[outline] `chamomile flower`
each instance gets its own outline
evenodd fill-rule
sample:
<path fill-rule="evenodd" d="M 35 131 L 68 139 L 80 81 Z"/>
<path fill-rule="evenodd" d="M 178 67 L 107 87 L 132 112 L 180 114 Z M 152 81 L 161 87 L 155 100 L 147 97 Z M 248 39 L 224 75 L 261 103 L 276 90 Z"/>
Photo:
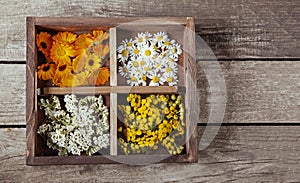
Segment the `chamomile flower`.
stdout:
<path fill-rule="evenodd" d="M 121 62 L 125 62 L 128 58 L 129 54 L 129 51 L 126 46 L 122 45 L 120 45 L 117 50 L 118 52 L 118 58 Z"/>
<path fill-rule="evenodd" d="M 130 56 L 134 58 L 135 59 L 139 58 L 141 55 L 141 50 L 140 52 L 141 49 L 137 46 L 132 46 L 130 52 Z"/>
<path fill-rule="evenodd" d="M 145 45 L 141 50 L 141 54 L 144 59 L 145 57 L 145 60 L 150 60 L 156 55 L 156 51 L 155 51 L 153 46 L 151 46 Z"/>
<path fill-rule="evenodd" d="M 163 85 L 163 81 L 160 74 L 159 74 L 155 72 L 152 72 L 154 73 L 150 76 L 151 82 L 150 80 L 149 86 L 156 86 Z"/>
<path fill-rule="evenodd" d="M 170 73 L 165 73 L 162 78 L 163 81 L 168 83 L 169 86 L 173 86 L 177 84 L 178 83 L 178 79 L 176 74 L 172 72 L 168 72 Z"/>
<path fill-rule="evenodd" d="M 162 43 L 168 41 L 168 35 L 164 32 L 159 32 L 155 34 L 154 34 L 153 38 L 153 42 L 156 43 L 158 43 L 158 46 L 161 47 Z"/>
<path fill-rule="evenodd" d="M 182 52 L 181 46 L 177 43 L 175 44 L 171 44 L 173 45 L 169 47 L 169 50 L 170 58 L 177 59 L 178 59 L 178 57 Z"/>
<path fill-rule="evenodd" d="M 179 44 L 174 40 L 169 39 L 168 35 L 164 32 L 159 32 L 153 35 L 148 32 L 143 33 L 138 33 L 137 37 L 132 41 L 132 39 L 128 40 L 126 39 L 121 42 L 118 48 L 118 59 L 121 64 L 118 69 L 121 76 L 127 78 L 127 83 L 132 86 L 136 86 L 140 85 L 144 86 L 148 85 L 153 86 L 157 86 L 162 85 L 165 83 L 169 83 L 169 85 L 176 85 L 178 81 L 177 74 L 177 63 L 179 55 L 183 52 Z M 165 73 L 168 74 L 168 77 L 164 77 Z"/>
<path fill-rule="evenodd" d="M 146 38 L 145 40 L 146 34 L 144 33 L 138 33 L 138 35 L 135 39 L 134 41 L 138 46 L 142 46 L 146 44 L 147 42 Z"/>
<path fill-rule="evenodd" d="M 129 76 L 129 80 L 127 80 L 127 83 L 131 85 L 132 86 L 138 86 L 139 84 L 139 80 L 140 76 L 139 75 L 135 73 L 131 73 Z"/>
<path fill-rule="evenodd" d="M 129 50 L 131 50 L 133 45 L 133 40 L 131 39 L 127 40 L 126 38 L 124 41 L 123 39 L 121 44 L 125 45 L 123 46 L 125 47 Z"/>

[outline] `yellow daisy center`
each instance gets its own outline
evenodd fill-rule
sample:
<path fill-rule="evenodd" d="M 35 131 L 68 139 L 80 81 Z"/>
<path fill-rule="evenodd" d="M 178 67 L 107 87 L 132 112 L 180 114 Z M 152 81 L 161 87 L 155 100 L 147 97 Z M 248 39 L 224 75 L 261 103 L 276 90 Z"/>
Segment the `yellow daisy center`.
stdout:
<path fill-rule="evenodd" d="M 162 65 L 159 63 L 158 63 L 156 64 L 156 68 L 158 68 Z"/>
<path fill-rule="evenodd" d="M 160 34 L 157 38 L 158 41 L 161 41 L 163 38 Z"/>
<path fill-rule="evenodd" d="M 150 71 L 150 67 L 146 67 L 143 69 L 147 72 Z"/>
<path fill-rule="evenodd" d="M 131 79 L 131 81 L 137 81 L 137 78 L 134 76 L 132 76 Z"/>
<path fill-rule="evenodd" d="M 138 49 L 134 49 L 134 53 L 136 56 L 139 52 L 139 50 Z"/>
<path fill-rule="evenodd" d="M 151 55 L 151 51 L 149 50 L 145 50 L 145 54 L 146 56 L 150 56 Z"/>
<path fill-rule="evenodd" d="M 129 41 L 127 44 L 127 47 L 131 47 L 132 45 L 131 41 L 130 43 Z"/>
<path fill-rule="evenodd" d="M 144 74 L 142 77 L 143 82 L 144 80 L 145 82 L 147 78 Z"/>
<path fill-rule="evenodd" d="M 174 80 L 174 78 L 172 77 L 168 77 L 167 80 L 167 82 L 173 82 Z"/>
<path fill-rule="evenodd" d="M 177 49 L 175 48 L 173 48 L 172 51 L 174 54 L 177 53 Z"/>
<path fill-rule="evenodd" d="M 141 37 L 139 37 L 138 40 L 139 43 L 143 42 L 143 38 Z"/>
<path fill-rule="evenodd" d="M 123 50 L 122 52 L 122 56 L 125 57 L 127 56 L 127 50 Z"/>
<path fill-rule="evenodd" d="M 159 81 L 159 77 L 155 76 L 154 76 L 152 80 L 153 80 L 154 83 L 158 83 Z"/>
<path fill-rule="evenodd" d="M 146 62 L 142 60 L 141 62 L 140 60 L 140 65 L 142 66 L 146 65 Z"/>
<path fill-rule="evenodd" d="M 171 66 L 170 68 L 169 66 L 167 69 L 166 67 L 166 72 L 171 72 L 172 70 Z"/>
<path fill-rule="evenodd" d="M 136 61 L 133 62 L 134 67 L 138 67 L 139 65 L 140 64 Z"/>
<path fill-rule="evenodd" d="M 67 53 L 66 52 L 64 49 L 60 48 L 59 50 L 58 48 L 57 55 L 59 56 L 63 56 Z"/>

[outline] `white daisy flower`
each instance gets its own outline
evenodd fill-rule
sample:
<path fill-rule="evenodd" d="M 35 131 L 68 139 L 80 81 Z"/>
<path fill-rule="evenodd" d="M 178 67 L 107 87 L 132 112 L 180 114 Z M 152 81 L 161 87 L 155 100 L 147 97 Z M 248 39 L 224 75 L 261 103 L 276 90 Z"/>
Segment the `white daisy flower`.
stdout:
<path fill-rule="evenodd" d="M 169 86 L 173 86 L 177 84 L 178 82 L 178 78 L 176 73 L 174 72 L 165 72 L 162 77 L 163 82 L 167 82 Z"/>
<path fill-rule="evenodd" d="M 141 55 L 141 50 L 140 52 L 141 48 L 138 46 L 132 46 L 132 49 L 130 51 L 130 56 L 134 58 L 135 59 L 139 58 Z"/>
<path fill-rule="evenodd" d="M 151 76 L 149 77 L 151 80 L 149 84 L 149 86 L 159 86 L 160 84 L 163 85 L 163 81 L 161 77 L 161 74 L 160 74 L 156 72 L 152 72 Z"/>
<path fill-rule="evenodd" d="M 124 45 L 120 45 L 117 50 L 118 50 L 118 57 L 119 61 L 123 62 L 123 63 L 128 59 L 129 55 L 129 50 Z"/>
<path fill-rule="evenodd" d="M 128 78 L 130 79 L 127 80 L 127 84 L 130 84 L 132 86 L 138 86 L 140 81 L 139 82 L 140 78 L 139 80 L 140 77 L 137 73 L 133 72 L 135 73 L 132 72 L 130 73 Z"/>
<path fill-rule="evenodd" d="M 138 46 L 142 46 L 147 44 L 147 40 L 145 38 L 145 33 L 138 33 L 138 36 L 135 38 L 134 43 Z"/>
<path fill-rule="evenodd" d="M 155 55 L 156 57 L 157 52 L 155 51 L 153 46 L 144 45 L 142 49 L 141 50 L 141 54 L 143 58 L 147 61 L 151 60 Z"/>
<path fill-rule="evenodd" d="M 154 43 L 158 43 L 158 46 L 161 47 L 162 43 L 168 41 L 168 35 L 164 32 L 159 32 L 153 35 L 153 41 Z"/>
<path fill-rule="evenodd" d="M 178 59 L 178 57 L 182 52 L 181 46 L 177 43 L 176 44 L 172 44 L 169 48 L 169 50 L 170 58 L 177 59 Z"/>
<path fill-rule="evenodd" d="M 124 77 L 127 77 L 129 72 L 129 70 L 127 66 L 128 65 L 123 65 L 125 66 L 119 66 L 119 70 L 118 70 L 120 75 Z"/>
<path fill-rule="evenodd" d="M 126 39 L 121 41 L 123 42 L 120 44 L 122 44 L 129 50 L 131 50 L 133 45 L 134 44 L 132 39 L 128 40 Z"/>

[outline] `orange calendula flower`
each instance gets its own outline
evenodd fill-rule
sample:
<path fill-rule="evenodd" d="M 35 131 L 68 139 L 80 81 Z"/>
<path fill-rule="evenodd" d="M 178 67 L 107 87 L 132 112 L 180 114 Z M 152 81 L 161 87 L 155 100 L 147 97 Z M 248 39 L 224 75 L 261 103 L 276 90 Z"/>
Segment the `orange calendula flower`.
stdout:
<path fill-rule="evenodd" d="M 83 34 L 79 35 L 75 42 L 75 48 L 78 49 L 87 49 L 92 46 L 92 45 L 94 41 L 92 35 L 88 33 L 89 34 Z"/>
<path fill-rule="evenodd" d="M 87 64 L 87 57 L 89 57 L 85 54 L 81 55 L 79 55 L 74 59 L 73 60 L 73 68 L 74 72 L 78 73 L 84 70 L 84 69 Z"/>
<path fill-rule="evenodd" d="M 36 37 L 36 43 L 38 47 L 38 50 L 42 52 L 45 56 L 48 60 L 50 55 L 50 50 L 52 46 L 52 42 L 53 42 L 52 38 L 50 34 L 46 32 L 43 32 L 39 33 Z"/>
<path fill-rule="evenodd" d="M 94 72 L 95 71 L 101 67 L 101 60 L 97 55 L 93 54 L 92 55 L 88 55 L 86 59 L 87 59 L 85 67 L 88 71 Z"/>
<path fill-rule="evenodd" d="M 53 37 L 53 41 L 56 41 L 54 42 L 62 44 L 67 45 L 65 44 L 69 45 L 73 44 L 77 37 L 77 35 L 73 33 L 69 32 L 60 32 L 54 36 Z"/>
<path fill-rule="evenodd" d="M 96 42 L 101 43 L 105 40 L 109 38 L 109 34 L 103 31 L 93 31 L 93 35 L 95 39 Z"/>
<path fill-rule="evenodd" d="M 108 68 L 104 67 L 92 73 L 88 79 L 87 79 L 89 83 L 89 84 L 94 85 L 102 85 L 106 83 L 109 79 L 110 75 L 110 72 Z"/>
<path fill-rule="evenodd" d="M 94 54 L 95 53 L 98 57 L 102 58 L 105 58 L 109 52 L 110 50 L 109 46 L 107 45 L 101 44 L 99 44 L 93 47 Z"/>
<path fill-rule="evenodd" d="M 79 72 L 81 73 L 76 74 L 73 82 L 73 86 L 81 86 L 87 84 L 87 80 L 88 74 L 87 72 Z"/>
<path fill-rule="evenodd" d="M 70 65 L 66 64 L 62 64 L 58 66 L 57 67 L 54 78 L 60 80 L 63 78 L 71 78 L 73 77 L 72 70 L 73 72 L 73 67 Z"/>
<path fill-rule="evenodd" d="M 49 80 L 53 78 L 55 74 L 56 69 L 56 65 L 53 63 L 45 63 L 47 64 L 43 64 L 39 66 L 38 67 L 38 71 L 37 73 L 39 78 L 43 80 Z"/>
<path fill-rule="evenodd" d="M 55 43 L 54 45 L 53 43 L 50 53 L 50 58 L 59 65 L 66 63 L 70 63 L 71 62 L 71 58 L 69 57 L 75 57 L 75 50 L 71 46 L 59 44 L 60 43 Z"/>

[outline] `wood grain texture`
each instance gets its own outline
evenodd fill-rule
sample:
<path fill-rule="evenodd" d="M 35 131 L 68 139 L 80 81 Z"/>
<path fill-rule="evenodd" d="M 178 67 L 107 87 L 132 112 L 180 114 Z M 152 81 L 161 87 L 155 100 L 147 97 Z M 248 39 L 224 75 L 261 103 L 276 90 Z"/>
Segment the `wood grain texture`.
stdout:
<path fill-rule="evenodd" d="M 300 101 L 300 92 L 299 88 L 300 78 L 299 79 L 300 62 L 286 61 L 282 62 L 280 61 L 221 61 L 220 63 L 226 85 L 227 101 L 225 114 L 223 122 L 226 123 L 296 123 L 300 121 L 300 115 L 299 111 Z M 201 105 L 200 106 L 200 117 L 201 123 L 206 123 L 208 119 L 210 107 L 212 103 L 219 103 L 216 99 L 211 97 L 211 93 L 209 93 L 209 89 L 213 87 L 218 87 L 218 85 L 210 84 L 208 83 L 202 70 L 198 67 L 198 87 Z M 218 73 L 217 69 L 212 68 L 212 72 L 217 74 Z"/>
<path fill-rule="evenodd" d="M 25 85 L 26 81 L 25 72 L 25 65 L 12 65 L 0 64 L 0 81 L 1 79 L 0 86 L 0 124 L 8 124 L 6 125 L 15 124 L 26 124 L 25 117 Z"/>
<path fill-rule="evenodd" d="M 300 101 L 300 92 L 299 88 L 300 78 L 300 62 L 286 61 L 270 61 L 266 62 L 258 61 L 224 61 L 220 62 L 227 89 L 227 105 L 224 122 L 229 123 L 296 123 L 300 121 L 300 115 L 299 111 Z M 25 124 L 25 65 L 0 65 L 1 92 L 0 101 L 1 105 L 0 120 L 0 124 Z M 219 102 L 212 98 L 208 88 L 213 87 L 218 87 L 213 85 L 209 85 L 201 68 L 198 68 L 198 84 L 197 88 L 200 98 L 200 123 L 206 123 L 208 119 L 210 106 L 214 102 Z"/>
<path fill-rule="evenodd" d="M 98 1 L 92 0 L 80 1 L 76 0 L 64 1 L 56 0 L 52 1 L 48 0 L 42 2 L 35 0 L 17 1 L 19 0 L 11 0 L 2 2 L 0 14 L 1 27 L 0 32 L 0 61 L 25 61 L 25 43 L 25 17 L 30 16 L 59 16 L 69 17 L 73 16 L 78 17 L 108 17 L 131 16 L 194 16 L 196 19 L 196 31 L 208 44 L 212 49 L 218 58 L 263 58 L 276 57 L 299 58 L 300 38 L 300 24 L 298 23 L 300 18 L 300 4 L 296 1 L 275 0 L 271 2 L 267 0 L 247 0 L 203 1 L 191 0 L 177 1 L 167 0 L 163 1 L 151 0 L 146 2 L 142 0 L 137 0 L 133 1 L 123 0 Z"/>
<path fill-rule="evenodd" d="M 25 165 L 25 129 L 21 128 L 5 129 L 0 129 L 0 136 L 2 140 L 0 142 L 0 181 L 3 182 L 62 182 L 105 182 L 109 181 L 120 182 L 138 182 L 142 181 L 151 182 L 181 181 L 196 182 L 225 182 L 229 181 L 246 182 L 294 182 L 300 179 L 299 173 L 300 169 L 299 165 L 300 157 L 299 145 L 300 135 L 299 133 L 300 127 L 290 126 L 273 127 L 267 126 L 246 126 L 242 127 L 234 126 L 231 127 L 227 126 L 221 128 L 213 143 L 205 150 L 199 152 L 199 162 L 190 164 L 154 164 L 143 166 L 113 165 L 107 165 L 43 166 L 30 167 Z M 199 128 L 200 138 L 204 127 Z"/>

